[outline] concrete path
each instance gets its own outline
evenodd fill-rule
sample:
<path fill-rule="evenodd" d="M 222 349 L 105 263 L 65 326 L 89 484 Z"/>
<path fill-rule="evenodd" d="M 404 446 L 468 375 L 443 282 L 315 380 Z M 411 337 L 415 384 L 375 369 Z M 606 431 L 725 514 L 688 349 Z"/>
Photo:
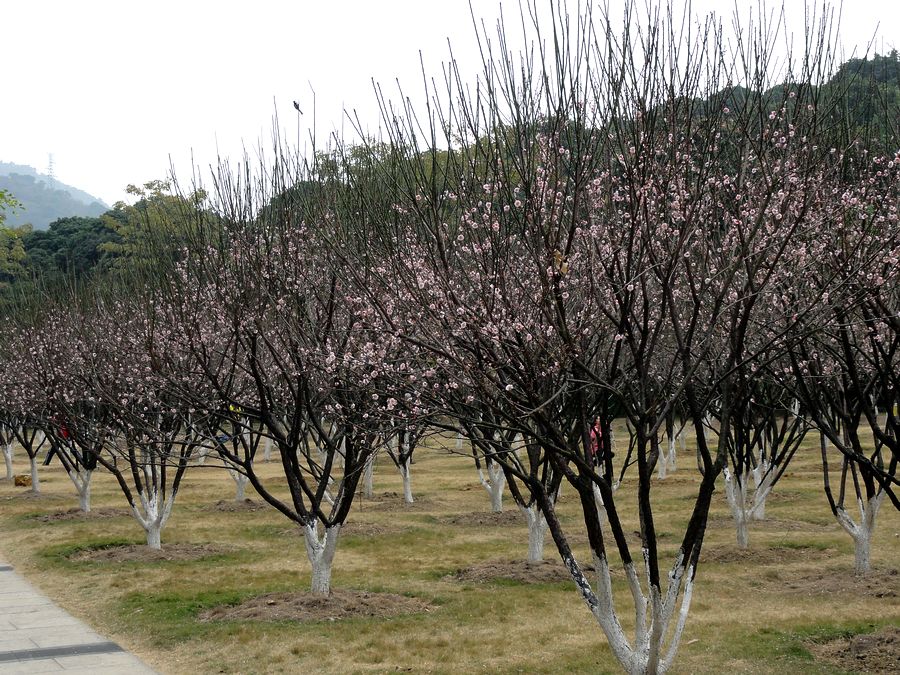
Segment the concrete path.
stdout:
<path fill-rule="evenodd" d="M 90 629 L 87 625 L 76 619 L 41 594 L 0 558 L 0 675 L 62 672 L 67 675 L 80 674 L 139 674 L 154 675 L 153 671 L 134 656 Z"/>

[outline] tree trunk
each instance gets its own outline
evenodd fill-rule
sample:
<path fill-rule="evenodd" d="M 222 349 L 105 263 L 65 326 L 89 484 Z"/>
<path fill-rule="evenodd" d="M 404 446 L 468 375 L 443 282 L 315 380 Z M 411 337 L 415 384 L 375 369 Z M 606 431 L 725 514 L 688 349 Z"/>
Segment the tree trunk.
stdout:
<path fill-rule="evenodd" d="M 856 575 L 865 575 L 871 570 L 870 561 L 870 553 L 871 533 L 867 531 L 861 531 L 854 537 L 855 551 L 855 564 L 854 568 Z"/>
<path fill-rule="evenodd" d="M 408 504 L 414 503 L 414 502 L 411 484 L 410 467 L 410 459 L 409 457 L 401 463 L 399 468 L 403 481 L 404 500 Z"/>
<path fill-rule="evenodd" d="M 736 530 L 737 546 L 742 549 L 749 549 L 749 536 L 746 499 L 745 492 L 747 475 L 743 482 L 739 482 L 727 467 L 724 471 L 725 487 L 725 495 L 732 514 Z"/>
<path fill-rule="evenodd" d="M 11 442 L 4 445 L 3 453 L 4 455 L 6 470 L 6 478 L 11 481 L 14 477 L 13 468 L 13 453 L 12 444 Z"/>
<path fill-rule="evenodd" d="M 68 472 L 70 479 L 73 483 L 79 496 L 79 505 L 82 512 L 87 513 L 91 511 L 90 500 L 91 502 L 91 488 L 92 470 L 80 469 L 82 470 L 73 470 Z"/>
<path fill-rule="evenodd" d="M 535 562 L 539 562 L 543 560 L 543 554 L 545 535 L 547 528 L 547 523 L 544 515 L 535 504 L 528 508 L 520 507 L 527 521 L 528 527 L 528 554 L 527 561 L 531 563 Z"/>
<path fill-rule="evenodd" d="M 318 524 L 316 520 L 305 526 L 305 539 L 307 554 L 312 567 L 311 586 L 311 592 L 327 596 L 330 592 L 331 577 L 334 557 L 341 527 L 340 523 L 325 529 L 324 536 L 320 539 L 318 533 Z"/>
<path fill-rule="evenodd" d="M 80 510 L 85 513 L 89 513 L 91 510 L 91 488 L 90 483 L 87 483 L 79 494 L 79 502 Z"/>
<path fill-rule="evenodd" d="M 500 478 L 496 480 L 492 480 L 490 491 L 489 489 L 492 511 L 494 513 L 502 513 L 503 509 L 503 495 L 505 483 L 505 477 L 500 470 Z"/>
<path fill-rule="evenodd" d="M 30 471 L 32 482 L 31 491 L 35 494 L 40 494 L 40 485 L 38 473 L 38 469 L 37 460 L 36 456 L 29 458 L 30 462 Z"/>
<path fill-rule="evenodd" d="M 249 478 L 242 474 L 238 474 L 235 480 L 236 487 L 235 496 L 235 501 L 240 502 L 244 501 L 245 497 L 245 492 L 246 486 L 249 482 Z"/>
<path fill-rule="evenodd" d="M 145 526 L 147 544 L 148 548 L 159 550 L 161 549 L 161 537 L 162 525 L 158 521 L 154 521 Z"/>
<path fill-rule="evenodd" d="M 843 529 L 848 532 L 854 541 L 855 553 L 855 574 L 860 575 L 865 575 L 871 570 L 870 557 L 871 540 L 875 527 L 879 509 L 886 493 L 882 490 L 865 502 L 858 498 L 858 507 L 860 514 L 860 519 L 859 523 L 854 522 L 843 508 L 839 507 L 835 514 Z"/>
<path fill-rule="evenodd" d="M 487 476 L 485 476 L 484 470 L 478 467 L 479 480 L 489 496 L 493 513 L 502 513 L 503 492 L 505 487 L 506 479 L 505 475 L 501 466 L 495 462 L 491 462 L 487 464 Z"/>
<path fill-rule="evenodd" d="M 372 499 L 374 496 L 374 472 L 375 454 L 373 453 L 368 459 L 365 465 L 363 488 L 363 496 L 368 499 Z"/>

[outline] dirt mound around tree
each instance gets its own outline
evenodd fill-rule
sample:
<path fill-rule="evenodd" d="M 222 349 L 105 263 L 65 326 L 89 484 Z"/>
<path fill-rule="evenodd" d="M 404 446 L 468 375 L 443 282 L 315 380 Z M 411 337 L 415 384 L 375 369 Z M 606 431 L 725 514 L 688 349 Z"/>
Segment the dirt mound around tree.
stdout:
<path fill-rule="evenodd" d="M 896 569 L 874 569 L 862 576 L 857 576 L 852 568 L 847 567 L 836 570 L 824 570 L 820 572 L 795 577 L 789 573 L 783 574 L 785 578 L 776 580 L 777 590 L 809 596 L 843 594 L 881 598 L 900 598 L 900 572 Z"/>
<path fill-rule="evenodd" d="M 233 500 L 221 500 L 210 506 L 204 510 L 219 512 L 253 512 L 265 510 L 271 508 L 267 503 L 247 498 L 239 501 Z"/>
<path fill-rule="evenodd" d="M 414 502 L 410 504 L 406 502 L 403 495 L 397 492 L 386 492 L 374 497 L 374 499 L 362 499 L 357 502 L 359 509 L 363 511 L 370 510 L 388 512 L 402 512 L 427 511 L 432 510 L 438 506 L 436 502 L 427 497 L 418 497 L 414 496 Z"/>
<path fill-rule="evenodd" d="M 436 519 L 439 524 L 446 525 L 472 527 L 511 526 L 519 525 L 525 527 L 525 519 L 520 512 L 512 510 L 497 513 L 489 512 L 476 512 L 444 516 Z"/>
<path fill-rule="evenodd" d="M 340 531 L 340 537 L 351 536 L 372 537 L 398 533 L 404 529 L 396 526 L 362 522 L 352 522 L 344 524 Z M 279 533 L 284 536 L 294 536 L 305 537 L 305 530 L 299 526 L 286 528 Z"/>
<path fill-rule="evenodd" d="M 747 549 L 742 549 L 735 546 L 712 546 L 703 548 L 700 559 L 701 563 L 741 563 L 770 564 L 821 559 L 837 554 L 836 548 L 821 548 L 814 546 L 754 546 L 751 542 L 751 547 Z"/>
<path fill-rule="evenodd" d="M 196 544 L 180 543 L 164 544 L 162 549 L 152 549 L 144 545 L 120 545 L 100 548 L 81 550 L 69 556 L 70 560 L 77 562 L 137 562 L 178 561 L 192 561 L 232 552 L 234 549 L 228 547 L 210 544 Z"/>
<path fill-rule="evenodd" d="M 844 670 L 860 673 L 892 674 L 900 672 L 900 628 L 892 625 L 870 634 L 861 634 L 846 638 L 841 638 L 824 643 L 807 644 L 809 651 L 819 660 Z"/>
<path fill-rule="evenodd" d="M 749 530 L 752 534 L 753 530 L 771 532 L 796 532 L 801 531 L 820 532 L 832 529 L 832 524 L 825 525 L 817 523 L 796 520 L 773 518 L 768 518 L 760 521 L 755 520 L 749 522 Z M 709 517 L 708 526 L 712 528 L 735 529 L 734 519 L 730 516 L 722 516 L 718 515 Z"/>
<path fill-rule="evenodd" d="M 98 520 L 130 516 L 130 511 L 123 508 L 118 508 L 107 507 L 94 509 L 88 512 L 84 512 L 79 509 L 75 508 L 64 511 L 33 516 L 34 520 L 44 523 L 71 521 L 85 521 Z"/>
<path fill-rule="evenodd" d="M 571 576 L 563 564 L 559 561 L 551 561 L 529 562 L 522 560 L 513 561 L 491 561 L 459 569 L 454 573 L 445 577 L 445 579 L 464 582 L 487 583 L 499 580 L 510 580 L 525 584 L 540 583 L 555 583 L 563 581 L 571 581 Z M 593 570 L 592 566 L 584 566 L 583 571 Z"/>
<path fill-rule="evenodd" d="M 328 597 L 306 592 L 296 593 L 274 593 L 256 597 L 235 606 L 224 606 L 211 609 L 199 615 L 200 621 L 242 620 L 265 621 L 293 621 L 304 622 L 333 621 L 350 618 L 365 617 L 385 618 L 401 615 L 432 611 L 436 608 L 422 599 L 389 593 L 379 593 L 341 589 L 333 590 Z"/>

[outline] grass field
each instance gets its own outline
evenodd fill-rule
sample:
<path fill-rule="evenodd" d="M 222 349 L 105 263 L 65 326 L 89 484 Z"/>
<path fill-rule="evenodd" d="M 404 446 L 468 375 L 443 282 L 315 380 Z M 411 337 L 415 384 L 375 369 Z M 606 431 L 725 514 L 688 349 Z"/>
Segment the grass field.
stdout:
<path fill-rule="evenodd" d="M 42 470 L 42 495 L 34 498 L 8 481 L 0 481 L 0 552 L 38 588 L 74 614 L 132 651 L 162 673 L 318 672 L 322 673 L 459 672 L 540 673 L 619 672 L 600 630 L 568 580 L 529 584 L 512 580 L 458 581 L 453 573 L 474 564 L 525 559 L 528 533 L 522 516 L 511 524 L 490 524 L 488 499 L 469 460 L 442 452 L 439 439 L 430 439 L 412 465 L 415 505 L 403 507 L 400 477 L 387 457 L 379 460 L 375 477 L 376 500 L 357 499 L 335 559 L 333 588 L 405 594 L 428 602 L 429 611 L 386 618 L 356 618 L 303 623 L 288 621 L 200 621 L 202 611 L 272 592 L 306 591 L 310 574 L 302 538 L 285 518 L 271 509 L 229 511 L 215 505 L 233 498 L 233 483 L 225 472 L 205 467 L 189 470 L 162 541 L 166 544 L 208 544 L 210 555 L 194 560 L 103 562 L 78 559 L 77 551 L 125 543 L 143 544 L 143 532 L 129 515 L 119 512 L 126 502 L 108 475 L 97 475 L 93 486 L 95 515 L 87 518 L 43 518 L 78 506 L 73 487 L 58 465 Z M 890 573 L 900 566 L 900 515 L 885 501 L 872 545 L 873 582 L 853 579 L 853 543 L 832 518 L 822 491 L 816 451 L 811 437 L 769 499 L 766 522 L 751 525 L 751 551 L 739 552 L 720 485 L 715 498 L 690 615 L 673 673 L 846 673 L 811 655 L 816 643 L 900 623 L 900 575 Z M 653 486 L 657 526 L 667 568 L 682 536 L 699 478 L 691 457 L 681 457 L 678 472 Z M 580 561 L 589 559 L 571 488 L 564 487 L 559 510 Z M 629 478 L 617 493 L 631 530 L 638 530 Z M 631 612 L 623 584 L 616 585 L 623 622 L 629 624 Z M 559 558 L 549 535 L 544 557 L 555 562 Z M 16 454 L 16 472 L 28 472 L 22 451 Z M 264 465 L 264 474 L 277 476 L 278 464 Z M 516 510 L 507 494 L 505 509 Z"/>

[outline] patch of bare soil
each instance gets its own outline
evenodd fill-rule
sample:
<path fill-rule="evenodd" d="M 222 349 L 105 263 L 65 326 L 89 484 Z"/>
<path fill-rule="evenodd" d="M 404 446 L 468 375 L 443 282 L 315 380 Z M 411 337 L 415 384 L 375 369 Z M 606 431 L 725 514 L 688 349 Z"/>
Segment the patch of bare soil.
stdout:
<path fill-rule="evenodd" d="M 43 523 L 70 521 L 85 521 L 98 520 L 129 516 L 130 512 L 126 509 L 122 508 L 117 508 L 108 507 L 104 508 L 93 509 L 89 512 L 85 513 L 79 509 L 75 508 L 64 511 L 34 516 L 33 519 Z"/>
<path fill-rule="evenodd" d="M 792 503 L 802 498 L 802 493 L 790 490 L 781 490 L 775 489 L 767 496 L 766 503 Z"/>
<path fill-rule="evenodd" d="M 255 501 L 248 498 L 240 501 L 230 500 L 221 500 L 210 506 L 204 510 L 219 512 L 254 512 L 264 510 L 271 508 L 267 503 L 260 501 Z"/>
<path fill-rule="evenodd" d="M 826 525 L 804 521 L 774 518 L 768 518 L 760 521 L 751 521 L 749 527 L 751 533 L 755 530 L 773 532 L 793 532 L 804 531 L 819 532 L 831 529 L 831 524 Z M 733 518 L 729 516 L 716 515 L 709 518 L 707 525 L 711 528 L 733 529 L 735 527 Z"/>
<path fill-rule="evenodd" d="M 523 560 L 513 561 L 492 561 L 478 564 L 460 569 L 454 573 L 445 577 L 445 579 L 466 582 L 485 583 L 503 579 L 510 580 L 526 584 L 535 583 L 552 583 L 571 580 L 571 576 L 563 564 L 559 561 L 544 561 L 531 563 Z M 589 565 L 582 569 L 593 569 Z"/>
<path fill-rule="evenodd" d="M 864 576 L 856 576 L 853 570 L 848 567 L 843 569 L 822 571 L 817 573 L 794 576 L 785 573 L 785 578 L 776 581 L 778 590 L 809 596 L 843 594 L 881 598 L 900 598 L 900 572 L 896 569 L 874 569 Z"/>
<path fill-rule="evenodd" d="M 144 545 L 125 545 L 79 551 L 70 556 L 70 560 L 78 562 L 146 562 L 169 561 L 191 561 L 231 552 L 233 549 L 223 546 L 208 544 L 194 544 L 182 543 L 164 544 L 162 549 L 158 550 L 149 548 Z"/>
<path fill-rule="evenodd" d="M 340 533 L 340 537 L 349 536 L 355 536 L 372 537 L 396 533 L 402 529 L 393 526 L 362 522 L 351 522 L 342 526 Z M 280 533 L 284 536 L 294 536 L 305 537 L 305 531 L 298 526 L 283 529 Z"/>
<path fill-rule="evenodd" d="M 376 496 L 374 499 L 363 499 L 358 501 L 358 508 L 363 511 L 370 510 L 389 512 L 425 511 L 434 509 L 436 505 L 434 501 L 426 497 L 418 497 L 414 496 L 414 502 L 411 504 L 406 503 L 402 494 L 397 492 L 386 492 Z"/>
<path fill-rule="evenodd" d="M 53 494 L 35 493 L 28 488 L 27 491 L 1 497 L 5 501 L 28 500 L 53 501 L 60 501 L 69 498 L 62 495 Z"/>
<path fill-rule="evenodd" d="M 434 607 L 423 600 L 390 593 L 379 593 L 349 590 L 333 590 L 328 597 L 309 593 L 274 593 L 253 598 L 239 605 L 217 607 L 202 613 L 198 618 L 202 621 L 231 620 L 284 621 L 312 622 L 319 621 L 332 621 L 349 618 L 362 617 L 384 618 L 400 615 L 431 611 Z"/>
<path fill-rule="evenodd" d="M 741 549 L 736 546 L 716 546 L 704 547 L 701 553 L 701 563 L 741 563 L 770 564 L 819 559 L 836 554 L 836 549 L 829 548 L 823 549 L 814 547 L 794 546 L 774 546 L 770 547 L 756 546 L 751 541 L 751 547 L 747 549 Z"/>
<path fill-rule="evenodd" d="M 848 671 L 863 673 L 891 674 L 900 672 L 900 627 L 888 626 L 874 633 L 857 635 L 847 638 L 841 638 L 825 643 L 816 643 L 807 645 L 811 653 L 819 660 Z"/>
<path fill-rule="evenodd" d="M 444 525 L 475 527 L 494 526 L 504 526 L 525 525 L 525 520 L 521 513 L 514 511 L 505 511 L 500 513 L 486 512 L 476 512 L 452 515 L 438 518 L 437 522 Z"/>

